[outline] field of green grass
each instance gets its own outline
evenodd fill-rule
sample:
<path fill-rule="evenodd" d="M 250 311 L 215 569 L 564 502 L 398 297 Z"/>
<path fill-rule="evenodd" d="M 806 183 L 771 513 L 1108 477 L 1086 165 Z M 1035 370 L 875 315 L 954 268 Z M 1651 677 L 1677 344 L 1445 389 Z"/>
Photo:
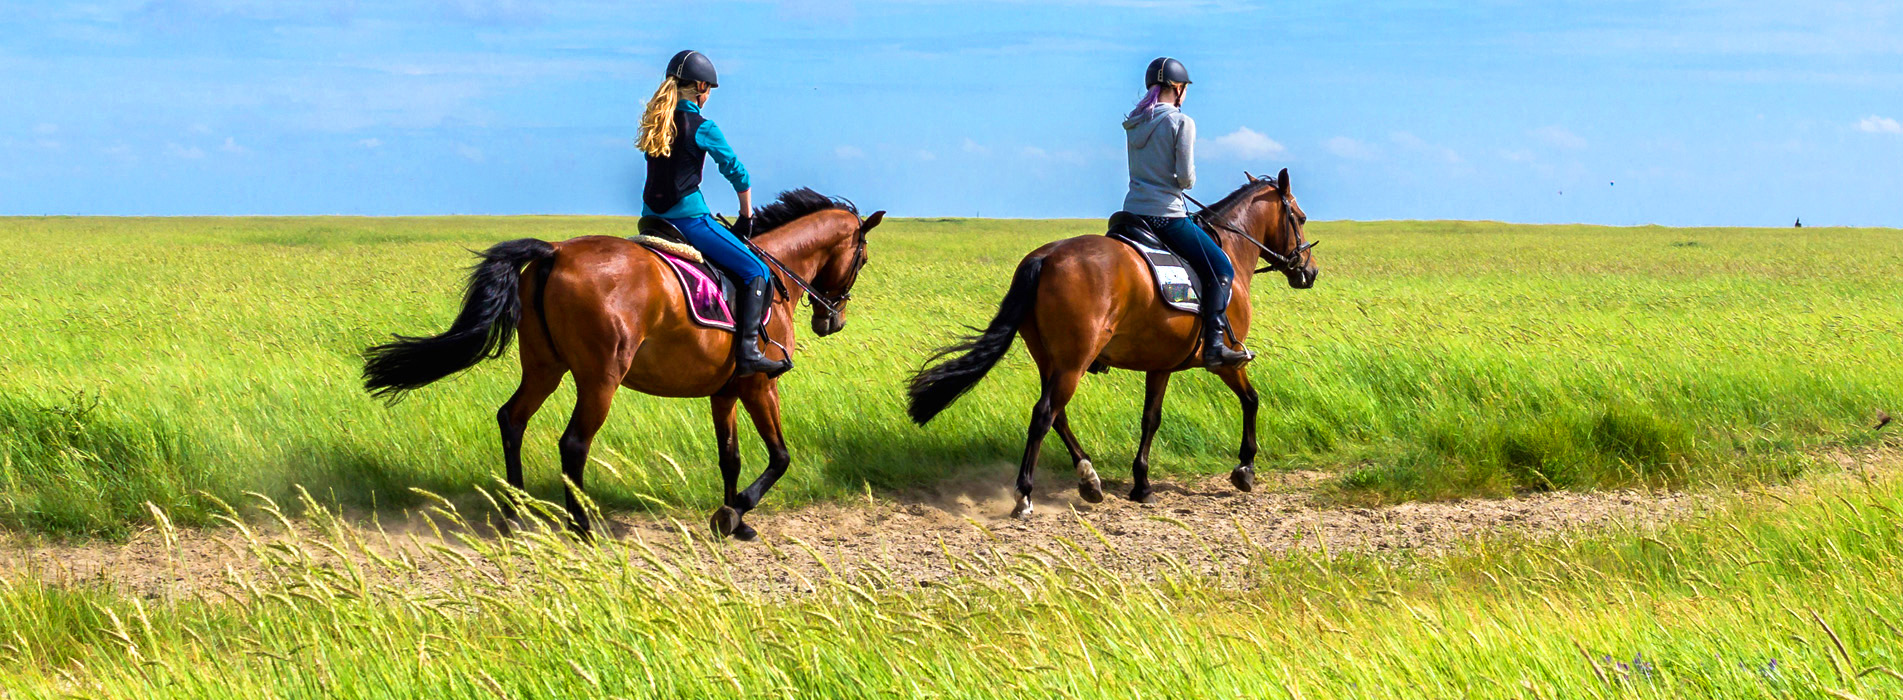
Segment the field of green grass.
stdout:
<path fill-rule="evenodd" d="M 1903 233 L 1890 230 L 1627 229 L 1421 222 L 1312 224 L 1324 272 L 1318 288 L 1298 293 L 1265 276 L 1255 290 L 1264 469 L 1320 468 L 1335 473 L 1329 497 L 1362 502 L 1645 484 L 1785 482 L 1826 451 L 1879 456 L 1875 477 L 1811 476 L 1777 496 L 1743 496 L 1657 533 L 1619 529 L 1533 541 L 1488 536 L 1453 554 L 1360 556 L 1320 547 L 1270 555 L 1220 582 L 1162 560 L 1149 577 L 1118 577 L 1077 548 L 1036 558 L 947 550 L 968 579 L 916 590 L 877 575 L 817 582 L 817 593 L 769 597 L 701 567 L 731 545 L 689 537 L 674 551 L 611 538 L 584 545 L 544 534 L 425 549 L 410 559 L 354 554 L 342 568 L 315 563 L 379 539 L 354 513 L 448 495 L 472 518 L 500 463 L 491 414 L 515 383 L 513 359 L 498 360 L 386 408 L 358 391 L 359 351 L 390 333 L 437 331 L 454 312 L 467 249 L 514 237 L 625 233 L 626 220 L 595 218 L 427 219 L 0 219 L 10 259 L 0 285 L 0 535 L 85 536 L 203 524 L 245 532 L 219 502 L 260 504 L 253 491 L 303 513 L 304 540 L 250 546 L 261 568 L 194 597 L 155 597 L 32 574 L 0 575 L 0 697 L 657 697 L 1880 698 L 1903 692 L 1903 488 L 1894 438 L 1868 430 L 1879 410 L 1903 408 Z M 1094 222 L 896 221 L 878 229 L 845 332 L 806 344 L 782 391 L 795 468 L 766 502 L 771 508 L 927 485 L 1014 460 L 1036 385 L 1022 349 L 927 430 L 903 419 L 901 383 L 930 349 L 989 316 L 1018 258 L 1041 241 L 1094 231 Z M 711 509 L 719 489 L 703 402 L 624 395 L 599 441 L 590 488 L 608 510 Z M 1239 430 L 1236 406 L 1218 382 L 1197 372 L 1175 383 L 1153 460 L 1163 478 L 1227 471 Z M 1140 377 L 1090 376 L 1072 409 L 1073 425 L 1111 479 L 1134 450 Z M 566 391 L 530 426 L 530 491 L 558 495 L 554 444 Z M 765 460 L 746 439 L 750 471 Z"/>
<path fill-rule="evenodd" d="M 1263 396 L 1260 467 L 1336 469 L 1342 498 L 1373 501 L 1633 484 L 1778 480 L 1801 468 L 1810 448 L 1866 442 L 1877 409 L 1903 407 L 1903 233 L 1894 230 L 1617 228 L 1426 222 L 1311 224 L 1324 274 L 1315 290 L 1291 291 L 1274 275 L 1257 279 L 1254 378 Z M 629 233 L 626 218 L 0 219 L 9 258 L 0 288 L 0 527 L 35 532 L 114 535 L 149 520 L 148 500 L 186 524 L 205 523 L 212 510 L 200 491 L 233 501 L 249 490 L 285 500 L 301 484 L 325 504 L 351 508 L 414 504 L 413 487 L 455 496 L 490 483 L 501 467 L 492 414 L 516 382 L 513 354 L 385 407 L 358 390 L 359 352 L 391 334 L 436 332 L 453 316 L 468 250 L 510 238 Z M 1015 459 L 1036 386 L 1028 356 L 1019 348 L 978 389 L 925 430 L 910 425 L 902 410 L 902 381 L 934 347 L 989 317 L 1018 259 L 1042 241 L 1100 230 L 1089 221 L 897 220 L 878 228 L 844 333 L 803 343 L 798 369 L 782 382 L 793 469 L 766 501 L 768 508 L 926 484 Z M 597 446 L 589 487 L 608 510 L 714 507 L 720 491 L 704 402 L 622 394 Z M 1175 382 L 1152 461 L 1163 478 L 1230 469 L 1240 421 L 1232 396 L 1212 377 L 1200 372 Z M 1131 372 L 1089 377 L 1071 409 L 1072 424 L 1108 478 L 1117 478 L 1134 450 L 1142 380 Z M 532 493 L 558 494 L 555 442 L 572 394 L 564 390 L 532 424 L 525 444 Z M 749 476 L 765 463 L 749 430 L 743 440 Z M 1046 465 L 1064 465 L 1052 440 Z"/>

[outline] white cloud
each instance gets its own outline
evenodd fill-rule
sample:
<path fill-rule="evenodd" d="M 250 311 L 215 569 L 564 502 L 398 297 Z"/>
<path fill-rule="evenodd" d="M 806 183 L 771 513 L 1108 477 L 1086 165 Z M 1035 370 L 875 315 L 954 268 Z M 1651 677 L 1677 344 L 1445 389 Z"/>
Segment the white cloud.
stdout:
<path fill-rule="evenodd" d="M 1588 143 L 1581 137 L 1560 125 L 1550 125 L 1531 130 L 1529 134 L 1555 147 L 1570 150 L 1584 149 Z"/>
<path fill-rule="evenodd" d="M 937 157 L 935 153 L 929 150 L 924 150 L 922 149 L 916 152 L 916 155 L 919 160 L 926 161 L 931 161 L 936 160 Z"/>
<path fill-rule="evenodd" d="M 1903 134 L 1903 126 L 1896 119 L 1872 115 L 1859 121 L 1857 127 L 1860 131 L 1872 133 Z"/>
<path fill-rule="evenodd" d="M 1451 164 L 1458 164 L 1462 162 L 1461 156 L 1453 149 L 1431 143 L 1409 132 L 1400 131 L 1390 134 L 1391 141 L 1406 150 L 1439 159 Z"/>
<path fill-rule="evenodd" d="M 848 145 L 843 145 L 835 148 L 834 153 L 837 158 L 844 160 L 860 159 L 865 157 L 865 152 L 861 149 L 857 147 Z"/>
<path fill-rule="evenodd" d="M 164 151 L 170 156 L 183 159 L 202 159 L 205 155 L 203 150 L 195 146 L 184 146 L 174 143 L 168 143 Z"/>
<path fill-rule="evenodd" d="M 250 152 L 248 149 L 236 143 L 234 138 L 228 136 L 220 148 L 223 152 L 234 154 L 244 154 Z"/>
<path fill-rule="evenodd" d="M 40 123 L 35 126 L 34 131 L 37 134 L 47 136 L 57 133 L 59 129 L 58 125 L 50 123 Z"/>
<path fill-rule="evenodd" d="M 1243 159 L 1259 159 L 1285 156 L 1288 150 L 1280 143 L 1260 133 L 1246 127 L 1240 127 L 1235 131 L 1215 139 L 1211 143 L 1214 155 Z"/>
<path fill-rule="evenodd" d="M 358 141 L 358 144 L 363 147 L 369 149 L 378 149 L 384 144 L 379 138 L 367 138 Z M 616 144 L 621 143 L 617 139 Z"/>
<path fill-rule="evenodd" d="M 1031 161 L 1058 163 L 1077 165 L 1087 164 L 1101 157 L 1085 149 L 1069 149 L 1049 150 L 1035 146 L 1020 147 L 1017 152 L 1020 158 Z"/>
<path fill-rule="evenodd" d="M 1521 149 L 1519 150 L 1504 150 L 1500 152 L 1500 156 L 1509 162 L 1524 163 L 1535 161 L 1535 154 L 1528 150 Z"/>
<path fill-rule="evenodd" d="M 1375 160 L 1381 155 L 1379 147 L 1359 140 L 1343 136 L 1338 136 L 1326 140 L 1323 145 L 1331 153 L 1339 157 L 1356 160 Z"/>
<path fill-rule="evenodd" d="M 989 147 L 983 145 L 968 137 L 963 140 L 961 150 L 966 153 L 983 156 L 990 154 L 991 150 Z"/>
<path fill-rule="evenodd" d="M 456 149 L 457 153 L 464 158 L 472 162 L 482 162 L 486 159 L 486 155 L 482 149 L 468 144 L 457 144 Z"/>

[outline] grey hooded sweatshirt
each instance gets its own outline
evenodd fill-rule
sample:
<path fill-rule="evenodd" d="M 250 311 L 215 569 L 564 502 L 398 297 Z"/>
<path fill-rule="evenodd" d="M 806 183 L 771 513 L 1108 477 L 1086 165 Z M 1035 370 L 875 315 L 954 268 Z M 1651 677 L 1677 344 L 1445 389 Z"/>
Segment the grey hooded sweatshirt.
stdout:
<path fill-rule="evenodd" d="M 1193 147 L 1195 136 L 1195 123 L 1172 104 L 1156 104 L 1145 112 L 1131 116 L 1122 123 L 1126 131 L 1130 186 L 1123 205 L 1124 210 L 1140 215 L 1183 218 L 1187 213 L 1182 192 L 1194 185 Z"/>

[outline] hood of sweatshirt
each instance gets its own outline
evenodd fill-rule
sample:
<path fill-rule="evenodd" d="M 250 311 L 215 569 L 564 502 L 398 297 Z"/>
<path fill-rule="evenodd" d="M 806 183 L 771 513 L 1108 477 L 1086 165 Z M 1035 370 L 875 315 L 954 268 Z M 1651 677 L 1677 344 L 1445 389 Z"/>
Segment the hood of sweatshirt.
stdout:
<path fill-rule="evenodd" d="M 1127 142 L 1130 148 L 1137 149 L 1145 148 L 1159 127 L 1167 123 L 1170 114 L 1178 111 L 1176 107 L 1166 104 L 1156 104 L 1146 111 L 1126 118 L 1122 124 L 1126 131 Z"/>

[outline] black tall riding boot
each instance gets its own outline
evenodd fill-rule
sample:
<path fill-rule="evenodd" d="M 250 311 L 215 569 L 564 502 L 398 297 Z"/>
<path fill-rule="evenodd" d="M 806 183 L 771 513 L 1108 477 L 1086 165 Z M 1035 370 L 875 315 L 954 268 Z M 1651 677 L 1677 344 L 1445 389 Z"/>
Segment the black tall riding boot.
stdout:
<path fill-rule="evenodd" d="M 763 317 L 769 302 L 771 281 L 764 276 L 744 285 L 738 291 L 740 295 L 737 306 L 736 331 L 736 378 L 757 373 L 764 373 L 771 377 L 776 377 L 791 369 L 793 365 L 790 359 L 770 360 L 764 356 L 760 347 L 760 337 Z"/>
<path fill-rule="evenodd" d="M 1203 322 L 1203 341 L 1202 360 L 1204 367 L 1212 369 L 1224 366 L 1240 366 L 1253 359 L 1253 354 L 1245 349 L 1234 349 L 1227 345 L 1228 325 L 1225 311 L 1231 296 L 1231 287 L 1227 280 L 1215 280 L 1205 286 L 1206 295 L 1201 306 L 1201 314 Z"/>

